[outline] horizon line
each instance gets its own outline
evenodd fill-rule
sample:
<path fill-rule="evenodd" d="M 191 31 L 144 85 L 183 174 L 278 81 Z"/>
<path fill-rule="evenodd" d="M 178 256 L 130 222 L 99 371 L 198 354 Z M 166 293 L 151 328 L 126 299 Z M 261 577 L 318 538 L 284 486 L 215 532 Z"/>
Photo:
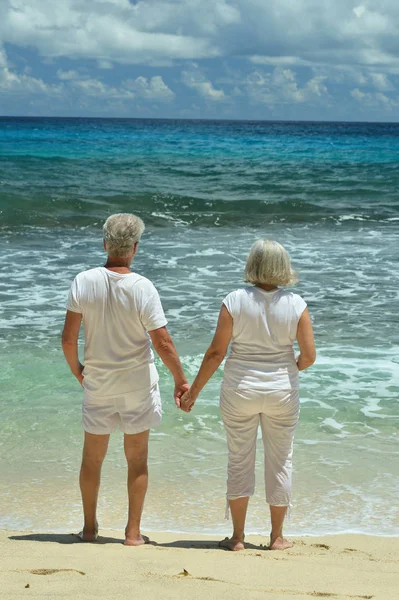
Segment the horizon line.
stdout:
<path fill-rule="evenodd" d="M 104 117 L 100 116 L 61 116 L 25 115 L 0 115 L 0 119 L 40 119 L 91 120 L 113 120 L 136 121 L 167 121 L 196 122 L 211 122 L 242 123 L 308 123 L 331 124 L 376 124 L 399 125 L 399 121 L 372 121 L 366 120 L 362 121 L 352 120 L 325 120 L 303 119 L 247 119 L 207 118 L 169 117 L 114 117 L 108 116 Z"/>

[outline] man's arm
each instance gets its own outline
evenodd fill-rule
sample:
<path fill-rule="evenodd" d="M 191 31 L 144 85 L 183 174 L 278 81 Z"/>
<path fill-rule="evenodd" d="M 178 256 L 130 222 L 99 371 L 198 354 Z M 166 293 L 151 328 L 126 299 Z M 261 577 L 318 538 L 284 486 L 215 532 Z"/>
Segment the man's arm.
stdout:
<path fill-rule="evenodd" d="M 81 385 L 83 384 L 83 377 L 82 373 L 84 366 L 79 362 L 78 351 L 78 339 L 80 327 L 81 326 L 82 314 L 67 310 L 64 327 L 62 334 L 62 346 L 64 354 L 72 373 L 78 380 Z"/>
<path fill-rule="evenodd" d="M 175 385 L 174 396 L 175 402 L 177 407 L 180 408 L 180 398 L 190 387 L 184 374 L 182 366 L 172 339 L 166 327 L 165 326 L 148 332 L 151 338 L 153 346 L 159 356 L 174 378 Z"/>

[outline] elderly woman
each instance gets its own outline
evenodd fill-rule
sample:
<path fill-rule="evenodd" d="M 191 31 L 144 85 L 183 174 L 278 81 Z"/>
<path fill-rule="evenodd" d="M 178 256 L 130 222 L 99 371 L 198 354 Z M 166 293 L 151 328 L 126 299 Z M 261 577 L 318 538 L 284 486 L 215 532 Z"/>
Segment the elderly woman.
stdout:
<path fill-rule="evenodd" d="M 97 539 L 98 529 L 96 513 L 102 463 L 106 455 L 110 434 L 119 425 L 124 435 L 124 448 L 128 466 L 128 483 L 129 509 L 125 545 L 137 546 L 146 542 L 140 531 L 141 514 L 148 483 L 147 461 L 149 429 L 161 423 L 161 402 L 158 385 L 158 375 L 150 342 L 173 375 L 175 384 L 175 400 L 178 407 L 182 394 L 189 388 L 172 340 L 166 328 L 166 320 L 157 290 L 148 279 L 130 270 L 145 225 L 140 218 L 131 214 L 114 214 L 108 218 L 103 227 L 104 247 L 108 255 L 105 265 L 79 273 L 72 284 L 67 304 L 67 310 L 62 339 L 64 354 L 73 374 L 84 388 L 83 419 L 85 438 L 80 476 L 80 483 L 84 515 L 84 527 L 79 537 L 88 542 Z M 84 366 L 78 361 L 78 336 L 82 320 L 85 334 Z"/>
<path fill-rule="evenodd" d="M 293 437 L 299 414 L 298 372 L 307 368 L 315 362 L 315 349 L 311 320 L 304 300 L 298 295 L 279 287 L 294 284 L 296 280 L 287 251 L 277 241 L 259 240 L 253 246 L 246 262 L 245 281 L 253 285 L 232 292 L 224 299 L 214 337 L 191 388 L 181 399 L 181 408 L 187 412 L 191 410 L 200 392 L 222 362 L 231 341 L 231 351 L 226 362 L 220 400 L 221 410 L 226 431 L 229 455 L 228 462 L 227 499 L 231 511 L 234 530 L 231 538 L 227 538 L 220 543 L 222 547 L 235 551 L 244 549 L 244 528 L 249 497 L 253 495 L 255 484 L 255 456 L 258 427 L 261 426 L 264 449 L 266 500 L 270 506 L 271 520 L 270 550 L 283 550 L 293 545 L 283 537 L 283 522 L 291 497 Z M 293 348 L 296 339 L 301 353 L 296 359 Z"/>

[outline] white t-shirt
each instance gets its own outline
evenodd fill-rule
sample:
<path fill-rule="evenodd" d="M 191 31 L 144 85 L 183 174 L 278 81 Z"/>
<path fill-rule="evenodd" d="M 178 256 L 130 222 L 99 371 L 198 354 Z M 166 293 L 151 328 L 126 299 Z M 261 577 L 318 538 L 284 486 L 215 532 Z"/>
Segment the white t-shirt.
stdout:
<path fill-rule="evenodd" d="M 296 336 L 299 319 L 306 307 L 305 301 L 298 295 L 284 289 L 266 291 L 254 285 L 229 293 L 223 302 L 233 319 L 233 329 L 231 349 L 224 368 L 224 387 L 259 390 L 266 389 L 297 389 L 300 385 L 293 347 Z"/>
<path fill-rule="evenodd" d="M 101 267 L 78 273 L 72 284 L 67 303 L 67 309 L 82 314 L 85 338 L 84 363 L 84 388 L 92 394 L 100 396 L 116 396 L 154 385 L 158 380 L 150 338 L 147 332 L 165 326 L 167 323 L 157 290 L 148 279 L 135 273 L 120 274 Z"/>

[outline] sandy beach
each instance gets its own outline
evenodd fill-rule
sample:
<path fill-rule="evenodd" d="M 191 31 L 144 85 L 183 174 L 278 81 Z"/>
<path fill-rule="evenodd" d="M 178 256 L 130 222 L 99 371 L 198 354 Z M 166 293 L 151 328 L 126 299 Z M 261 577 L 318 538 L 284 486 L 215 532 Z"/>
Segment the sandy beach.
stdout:
<path fill-rule="evenodd" d="M 128 548 L 122 545 L 122 532 L 108 532 L 94 544 L 83 544 L 72 534 L 30 533 L 2 531 L 0 535 L 0 552 L 2 559 L 0 574 L 1 597 L 5 600 L 33 597 L 37 599 L 65 597 L 77 599 L 102 598 L 129 598 L 138 593 L 148 599 L 196 599 L 211 598 L 240 600 L 245 598 L 274 600 L 320 598 L 394 600 L 398 598 L 399 576 L 399 538 L 388 538 L 357 535 L 345 535 L 295 538 L 294 548 L 283 552 L 271 552 L 266 549 L 267 539 L 249 535 L 246 551 L 233 553 L 217 548 L 217 538 L 169 533 L 151 533 L 151 544 L 138 548 Z"/>

